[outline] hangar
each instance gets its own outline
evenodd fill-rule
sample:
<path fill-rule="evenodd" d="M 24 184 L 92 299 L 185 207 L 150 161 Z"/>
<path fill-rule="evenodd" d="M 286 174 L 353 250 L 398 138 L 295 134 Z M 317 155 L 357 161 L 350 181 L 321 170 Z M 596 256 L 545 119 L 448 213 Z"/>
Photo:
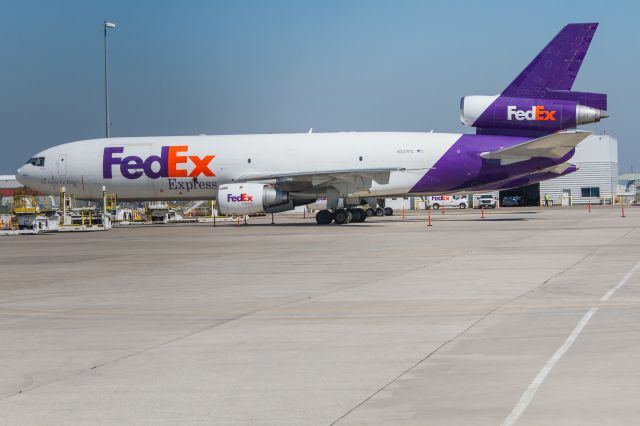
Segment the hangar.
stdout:
<path fill-rule="evenodd" d="M 599 203 L 612 203 L 616 194 L 618 185 L 618 148 L 617 139 L 610 135 L 603 134 L 590 136 L 577 146 L 575 154 L 570 161 L 578 166 L 578 170 L 570 174 L 538 183 L 508 190 L 500 191 L 501 206 L 507 204 L 505 199 L 517 200 L 518 204 L 524 206 L 531 206 L 540 205 L 544 198 L 545 194 L 549 194 L 553 204 L 567 206 L 575 204 Z"/>

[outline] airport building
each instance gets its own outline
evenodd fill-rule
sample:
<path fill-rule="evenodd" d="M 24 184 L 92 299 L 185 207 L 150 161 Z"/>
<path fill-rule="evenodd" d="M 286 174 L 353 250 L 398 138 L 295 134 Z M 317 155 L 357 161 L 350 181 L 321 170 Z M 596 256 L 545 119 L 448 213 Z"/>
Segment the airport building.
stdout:
<path fill-rule="evenodd" d="M 618 189 L 618 150 L 617 139 L 611 135 L 591 135 L 576 147 L 576 153 L 569 162 L 578 165 L 578 171 L 569 174 L 535 184 L 529 185 L 500 192 L 500 200 L 504 203 L 505 198 L 517 198 L 519 205 L 540 205 L 544 200 L 545 194 L 549 194 L 551 201 L 554 205 L 592 204 L 609 203 L 614 202 Z"/>
<path fill-rule="evenodd" d="M 8 213 L 9 209 L 10 202 L 16 191 L 21 190 L 23 187 L 16 179 L 14 175 L 0 175 L 0 213 Z"/>
<path fill-rule="evenodd" d="M 628 203 L 636 203 L 640 202 L 640 173 L 629 173 L 620 175 L 619 180 L 618 193 L 618 197 L 621 202 Z"/>
<path fill-rule="evenodd" d="M 0 175 L 0 197 L 5 196 L 13 196 L 16 190 L 23 188 L 23 186 L 16 179 L 15 175 Z"/>

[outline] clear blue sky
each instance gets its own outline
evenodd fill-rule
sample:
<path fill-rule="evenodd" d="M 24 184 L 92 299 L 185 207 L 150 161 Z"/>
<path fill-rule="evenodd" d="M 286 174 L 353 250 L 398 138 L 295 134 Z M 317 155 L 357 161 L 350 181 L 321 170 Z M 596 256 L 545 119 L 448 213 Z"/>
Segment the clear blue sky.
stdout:
<path fill-rule="evenodd" d="M 274 1 L 0 1 L 2 21 L 0 28 L 0 173 L 11 173 L 36 151 L 62 142 L 99 137 L 104 135 L 102 20 L 112 20 L 119 27 L 109 33 L 112 136 L 303 132 L 312 127 L 317 131 L 415 131 L 472 132 L 459 123 L 459 97 L 473 94 L 495 94 L 502 90 L 564 24 L 571 22 L 601 22 L 574 89 L 608 93 L 611 119 L 585 128 L 609 133 L 619 137 L 620 171 L 640 170 L 639 112 L 640 7 L 636 1 L 467 1 Z"/>

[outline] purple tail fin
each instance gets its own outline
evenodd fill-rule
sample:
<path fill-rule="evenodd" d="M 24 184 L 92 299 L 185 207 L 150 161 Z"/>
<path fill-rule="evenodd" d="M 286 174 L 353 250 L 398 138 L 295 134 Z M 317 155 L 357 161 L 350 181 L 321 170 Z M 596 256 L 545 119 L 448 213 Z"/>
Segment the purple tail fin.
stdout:
<path fill-rule="evenodd" d="M 598 25 L 597 23 L 578 23 L 566 25 L 554 38 L 517 77 L 503 92 L 503 96 L 542 98 L 548 98 L 548 91 L 567 91 L 571 89 Z"/>

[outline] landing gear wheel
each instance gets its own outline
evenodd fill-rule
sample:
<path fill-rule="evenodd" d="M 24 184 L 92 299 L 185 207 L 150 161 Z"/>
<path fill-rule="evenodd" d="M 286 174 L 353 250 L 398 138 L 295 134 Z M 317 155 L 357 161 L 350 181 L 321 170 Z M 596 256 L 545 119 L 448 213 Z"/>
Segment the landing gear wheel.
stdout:
<path fill-rule="evenodd" d="M 355 208 L 349 208 L 348 207 L 347 212 L 351 214 L 351 223 L 358 223 L 359 221 L 359 216 Z"/>
<path fill-rule="evenodd" d="M 316 217 L 316 221 L 318 225 L 327 225 L 331 223 L 333 219 L 331 211 L 327 210 L 321 210 L 317 212 Z"/>
<path fill-rule="evenodd" d="M 384 210 L 384 215 L 387 216 L 393 216 L 393 209 L 389 207 L 385 207 Z"/>
<path fill-rule="evenodd" d="M 364 223 L 366 220 L 368 216 L 366 211 L 362 209 L 359 208 L 354 210 L 359 214 L 359 221 L 360 223 Z"/>
<path fill-rule="evenodd" d="M 384 209 L 380 207 L 377 207 L 375 210 L 375 215 L 378 216 L 383 216 L 384 214 Z"/>
<path fill-rule="evenodd" d="M 337 209 L 333 214 L 333 218 L 336 224 L 348 224 L 350 223 L 352 218 L 352 214 L 348 211 L 344 209 Z"/>
<path fill-rule="evenodd" d="M 373 208 L 368 208 L 366 211 L 366 216 L 369 217 L 374 216 L 375 212 Z"/>
<path fill-rule="evenodd" d="M 354 209 L 349 209 L 352 215 L 352 223 L 361 223 L 365 221 L 367 217 L 366 213 L 363 209 L 359 208 L 352 208 Z"/>

